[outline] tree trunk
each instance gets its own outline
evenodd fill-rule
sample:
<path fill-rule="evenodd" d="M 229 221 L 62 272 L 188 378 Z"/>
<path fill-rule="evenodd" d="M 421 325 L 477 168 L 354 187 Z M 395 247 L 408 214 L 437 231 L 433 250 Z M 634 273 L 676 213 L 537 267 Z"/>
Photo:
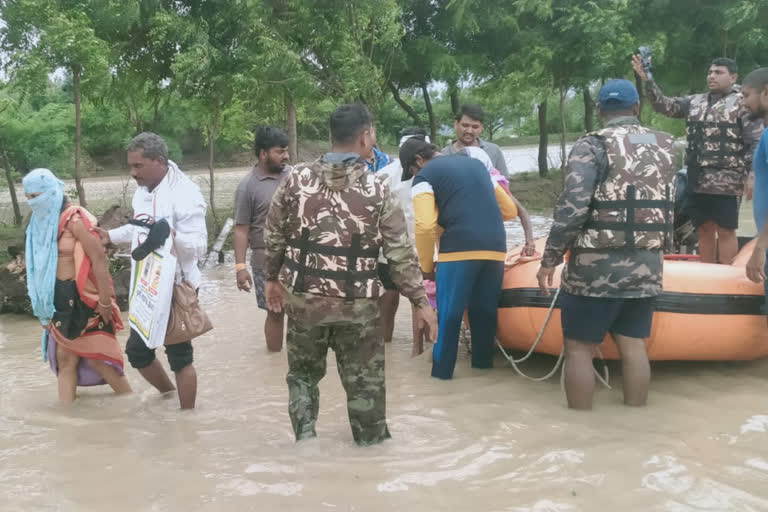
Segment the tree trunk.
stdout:
<path fill-rule="evenodd" d="M 454 86 L 451 90 L 450 94 L 451 108 L 454 116 L 458 114 L 460 107 L 459 94 L 457 86 Z"/>
<path fill-rule="evenodd" d="M 153 102 L 153 119 L 151 124 L 151 128 L 154 133 L 156 129 L 159 118 L 159 113 L 160 93 L 156 91 L 156 95 Z"/>
<path fill-rule="evenodd" d="M 586 133 L 591 133 L 594 129 L 594 119 L 593 115 L 594 111 L 593 102 L 591 97 L 591 93 L 588 86 L 584 88 L 583 94 L 585 111 L 585 120 L 584 127 Z"/>
<path fill-rule="evenodd" d="M 219 225 L 215 207 L 215 178 L 214 169 L 215 147 L 215 141 L 218 135 L 218 131 L 220 114 L 220 107 L 217 99 L 213 106 L 213 111 L 209 120 L 208 135 L 209 163 L 208 164 L 209 169 L 210 191 L 209 198 L 210 208 L 214 222 L 215 231 L 218 231 Z"/>
<path fill-rule="evenodd" d="M 398 88 L 391 82 L 387 83 L 393 95 L 393 98 L 400 107 L 413 119 L 414 123 L 418 126 L 422 126 L 422 121 L 419 116 L 417 112 L 407 103 L 403 100 L 399 93 Z"/>
<path fill-rule="evenodd" d="M 495 135 L 499 133 L 505 126 L 502 120 L 498 121 L 500 122 L 492 121 L 487 125 L 488 131 L 488 141 L 493 142 Z"/>
<path fill-rule="evenodd" d="M 547 102 L 546 100 L 538 105 L 539 133 L 540 133 L 539 142 L 538 161 L 539 173 L 541 177 L 546 177 L 548 173 L 548 137 L 547 114 Z"/>
<path fill-rule="evenodd" d="M 15 185 L 13 181 L 11 163 L 1 139 L 0 142 L 0 153 L 2 154 L 6 177 L 9 189 L 14 215 L 14 226 L 20 226 L 22 222 L 22 217 L 16 193 Z"/>
<path fill-rule="evenodd" d="M 437 133 L 436 119 L 434 113 L 426 82 L 422 82 L 421 87 L 424 99 L 426 109 L 429 117 L 430 133 L 431 140 L 435 143 L 436 139 Z"/>
<path fill-rule="evenodd" d="M 561 169 L 564 173 L 566 166 L 566 161 L 567 157 L 566 152 L 566 137 L 567 129 L 565 108 L 567 89 L 565 85 L 561 85 L 560 90 L 560 110 L 561 132 Z"/>
<path fill-rule="evenodd" d="M 297 113 L 296 106 L 291 95 L 286 93 L 285 98 L 285 112 L 287 128 L 287 133 L 289 140 L 289 155 L 292 163 L 298 163 L 298 153 L 297 130 Z"/>
<path fill-rule="evenodd" d="M 82 207 L 87 208 L 87 203 L 85 191 L 81 181 L 80 172 L 81 140 L 81 112 L 80 89 L 80 79 L 82 70 L 79 65 L 72 66 L 73 78 L 73 88 L 76 122 L 74 175 L 75 182 L 79 203 Z"/>
<path fill-rule="evenodd" d="M 639 108 L 638 119 L 642 125 L 642 117 L 643 109 L 645 101 L 645 93 L 642 81 L 639 76 L 635 73 L 636 88 L 639 94 L 639 104 L 640 104 Z"/>

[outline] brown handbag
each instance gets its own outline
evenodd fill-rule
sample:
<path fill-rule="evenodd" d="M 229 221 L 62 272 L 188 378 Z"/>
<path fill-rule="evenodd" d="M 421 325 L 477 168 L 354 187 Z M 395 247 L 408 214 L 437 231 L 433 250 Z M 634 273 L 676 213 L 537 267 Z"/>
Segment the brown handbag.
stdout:
<path fill-rule="evenodd" d="M 182 268 L 181 273 L 182 281 L 174 284 L 170 313 L 168 323 L 164 345 L 171 345 L 185 342 L 204 334 L 213 329 L 212 324 L 208 316 L 200 306 L 196 289 L 186 280 Z M 175 250 L 175 239 L 174 241 L 174 252 Z"/>

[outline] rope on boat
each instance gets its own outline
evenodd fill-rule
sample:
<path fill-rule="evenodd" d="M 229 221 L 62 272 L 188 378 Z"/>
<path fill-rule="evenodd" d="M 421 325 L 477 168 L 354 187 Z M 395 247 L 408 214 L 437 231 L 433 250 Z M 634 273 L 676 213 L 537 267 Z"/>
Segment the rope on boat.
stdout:
<path fill-rule="evenodd" d="M 560 288 L 558 288 L 554 295 L 543 324 L 536 339 L 527 353 L 519 359 L 516 359 L 510 355 L 496 338 L 496 345 L 518 375 L 526 379 L 536 382 L 541 382 L 547 380 L 556 374 L 562 365 L 561 379 L 561 388 L 564 388 L 565 363 L 564 356 L 565 347 L 563 347 L 553 368 L 549 373 L 541 377 L 530 377 L 517 366 L 529 359 L 535 351 L 543 336 L 545 330 L 551 318 L 553 310 L 560 293 Z M 597 378 L 607 389 L 612 389 L 609 383 L 610 377 L 608 366 L 603 364 L 604 375 L 601 375 L 595 367 L 593 370 Z M 595 347 L 598 357 L 603 360 L 603 356 L 598 347 Z"/>

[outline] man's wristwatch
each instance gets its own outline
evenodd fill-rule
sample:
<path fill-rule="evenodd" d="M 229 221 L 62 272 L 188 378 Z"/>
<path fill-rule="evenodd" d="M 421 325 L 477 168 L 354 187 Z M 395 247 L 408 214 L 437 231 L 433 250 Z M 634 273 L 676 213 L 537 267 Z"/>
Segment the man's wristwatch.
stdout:
<path fill-rule="evenodd" d="M 244 263 L 236 263 L 235 268 L 236 272 L 238 272 L 242 270 L 247 270 L 247 265 Z"/>

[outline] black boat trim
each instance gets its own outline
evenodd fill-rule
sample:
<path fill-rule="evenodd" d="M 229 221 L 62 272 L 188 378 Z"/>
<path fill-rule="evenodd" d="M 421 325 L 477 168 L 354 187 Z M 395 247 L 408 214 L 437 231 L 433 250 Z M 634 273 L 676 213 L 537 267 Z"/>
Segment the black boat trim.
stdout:
<path fill-rule="evenodd" d="M 665 291 L 656 299 L 655 311 L 668 313 L 714 315 L 765 315 L 764 307 L 765 297 L 761 295 L 706 294 L 670 292 Z M 533 307 L 538 308 L 550 308 L 552 296 L 548 297 L 542 295 L 538 288 L 521 288 L 519 289 L 505 289 L 500 293 L 499 308 Z M 559 296 L 554 308 L 560 308 L 560 298 Z"/>

